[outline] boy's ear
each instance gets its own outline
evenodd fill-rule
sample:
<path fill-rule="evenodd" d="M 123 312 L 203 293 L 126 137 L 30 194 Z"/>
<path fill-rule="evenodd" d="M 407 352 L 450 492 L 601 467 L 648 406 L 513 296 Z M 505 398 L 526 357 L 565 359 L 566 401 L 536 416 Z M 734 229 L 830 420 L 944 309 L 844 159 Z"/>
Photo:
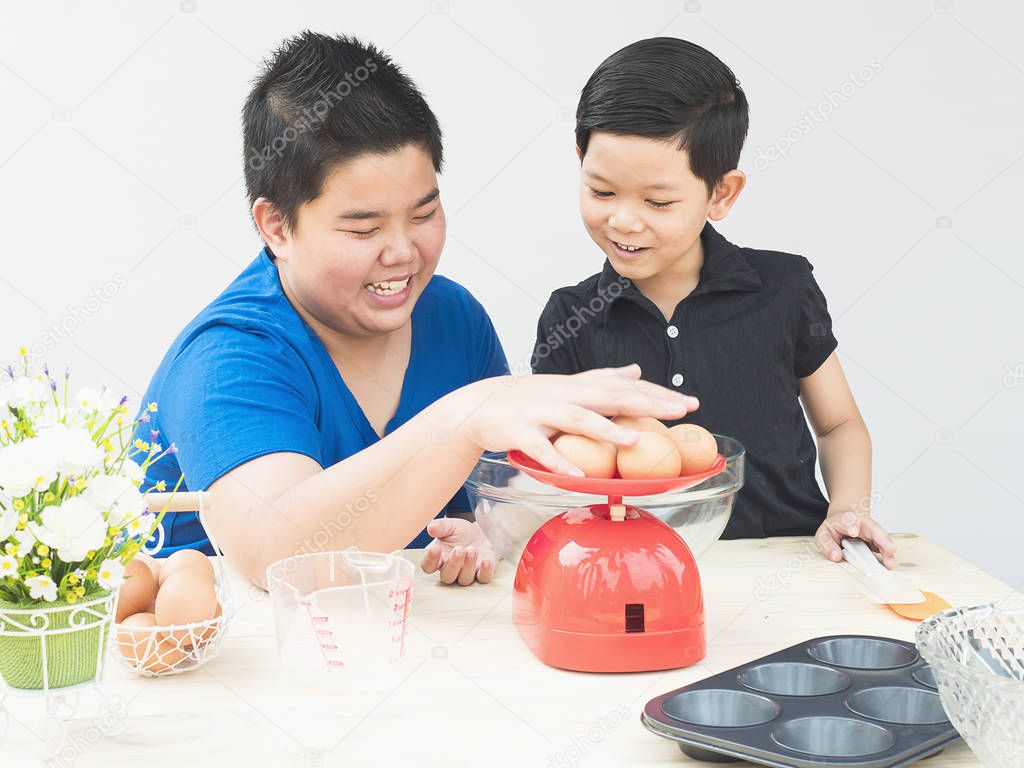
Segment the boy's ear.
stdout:
<path fill-rule="evenodd" d="M 253 219 L 264 240 L 277 254 L 287 242 L 289 238 L 286 222 L 276 206 L 269 200 L 261 197 L 254 202 L 251 211 Z"/>
<path fill-rule="evenodd" d="M 708 218 L 714 221 L 718 221 L 725 218 L 744 187 L 746 182 L 746 175 L 741 171 L 735 169 L 726 173 L 716 186 L 709 204 Z"/>
<path fill-rule="evenodd" d="M 582 152 L 581 148 L 577 145 L 575 148 L 578 159 L 582 162 Z"/>

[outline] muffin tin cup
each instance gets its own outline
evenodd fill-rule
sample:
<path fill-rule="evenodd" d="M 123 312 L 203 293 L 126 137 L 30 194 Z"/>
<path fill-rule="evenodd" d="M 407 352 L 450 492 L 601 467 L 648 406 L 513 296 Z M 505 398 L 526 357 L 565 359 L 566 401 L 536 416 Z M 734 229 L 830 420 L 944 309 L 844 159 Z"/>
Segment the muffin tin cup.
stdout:
<path fill-rule="evenodd" d="M 883 768 L 905 765 L 936 753 L 959 737 L 944 713 L 929 666 L 921 660 L 913 644 L 890 638 L 846 635 L 815 638 L 652 699 L 646 706 L 641 720 L 650 731 L 675 741 L 688 756 L 710 762 L 744 760 L 777 767 L 856 766 Z"/>

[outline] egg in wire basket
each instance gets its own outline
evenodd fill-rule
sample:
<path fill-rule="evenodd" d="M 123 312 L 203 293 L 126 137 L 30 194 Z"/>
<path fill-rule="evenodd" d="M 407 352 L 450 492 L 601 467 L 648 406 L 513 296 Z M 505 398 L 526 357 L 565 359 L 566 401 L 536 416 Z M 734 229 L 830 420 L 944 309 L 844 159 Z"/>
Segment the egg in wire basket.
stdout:
<path fill-rule="evenodd" d="M 210 535 L 215 555 L 208 560 L 213 577 L 213 595 L 202 595 L 188 588 L 196 581 L 194 560 L 205 568 L 206 555 L 190 550 L 177 553 L 176 561 L 192 561 L 193 565 L 179 565 L 174 571 L 174 577 L 159 577 L 160 590 L 155 609 L 136 612 L 114 623 L 111 649 L 124 665 L 137 674 L 150 677 L 175 675 L 197 668 L 215 657 L 219 653 L 234 607 L 223 553 Z M 208 493 L 148 494 L 150 503 L 166 503 L 169 512 L 198 510 L 201 525 L 204 509 L 209 506 Z M 158 616 L 177 616 L 191 611 L 182 611 L 182 606 L 211 617 L 203 620 L 158 623 Z M 143 554 L 159 551 L 163 544 L 164 532 L 158 525 L 155 545 Z M 168 598 L 163 589 L 180 590 L 180 596 L 172 595 Z M 163 566 L 163 570 L 171 570 L 172 560 L 168 557 Z M 195 605 L 209 600 L 205 607 Z"/>

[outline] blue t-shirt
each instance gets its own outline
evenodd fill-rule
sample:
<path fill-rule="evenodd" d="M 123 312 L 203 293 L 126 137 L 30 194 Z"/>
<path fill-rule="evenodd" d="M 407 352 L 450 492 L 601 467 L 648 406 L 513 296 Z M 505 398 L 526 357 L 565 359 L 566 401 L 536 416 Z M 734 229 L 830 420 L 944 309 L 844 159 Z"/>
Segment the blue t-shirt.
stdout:
<path fill-rule="evenodd" d="M 177 444 L 178 454 L 166 456 L 147 470 L 146 488 L 163 479 L 169 490 L 184 472 L 181 490 L 204 490 L 229 471 L 257 457 L 276 452 L 304 453 L 326 468 L 371 445 L 379 439 L 319 338 L 297 313 L 282 291 L 277 270 L 266 248 L 226 289 L 191 321 L 173 342 L 146 391 L 141 405 L 156 401 L 158 409 L 148 426 L 158 430 L 161 445 Z M 384 431 L 390 433 L 439 398 L 473 381 L 509 372 L 502 347 L 486 311 L 464 287 L 442 276 L 434 275 L 413 307 L 411 352 L 396 412 Z M 164 519 L 165 541 L 160 557 L 186 547 L 213 552 L 194 512 L 167 514 Z M 470 509 L 465 494 L 461 489 L 442 511 Z M 425 530 L 407 546 L 420 548 L 431 541 Z"/>

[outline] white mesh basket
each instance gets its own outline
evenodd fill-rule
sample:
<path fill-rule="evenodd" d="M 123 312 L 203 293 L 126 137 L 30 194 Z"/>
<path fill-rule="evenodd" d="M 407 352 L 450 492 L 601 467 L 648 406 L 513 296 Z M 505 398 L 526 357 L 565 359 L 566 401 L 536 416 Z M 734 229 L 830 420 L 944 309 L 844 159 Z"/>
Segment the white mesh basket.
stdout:
<path fill-rule="evenodd" d="M 215 657 L 219 652 L 235 608 L 229 584 L 225 558 L 205 523 L 204 514 L 209 507 L 209 496 L 205 491 L 173 494 L 150 493 L 146 496 L 152 506 L 162 508 L 166 503 L 168 512 L 196 511 L 214 550 L 213 562 L 217 600 L 220 606 L 220 614 L 209 620 L 182 625 L 147 627 L 127 626 L 114 622 L 110 647 L 115 656 L 133 672 L 146 676 L 165 676 L 182 673 L 197 668 Z M 157 542 L 147 553 L 159 551 L 163 544 L 164 533 L 161 526 L 157 532 Z"/>

